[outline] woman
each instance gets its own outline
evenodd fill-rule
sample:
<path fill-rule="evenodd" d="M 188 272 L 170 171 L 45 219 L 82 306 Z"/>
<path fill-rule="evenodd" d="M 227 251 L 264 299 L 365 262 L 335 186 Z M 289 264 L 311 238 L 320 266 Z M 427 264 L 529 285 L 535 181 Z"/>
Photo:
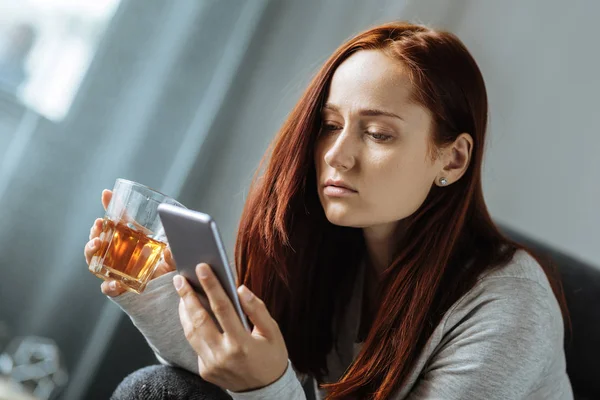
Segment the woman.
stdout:
<path fill-rule="evenodd" d="M 529 252 L 503 236 L 491 220 L 482 194 L 481 172 L 487 120 L 487 97 L 483 77 L 466 47 L 452 34 L 411 24 L 393 23 L 372 28 L 347 41 L 330 57 L 308 87 L 274 141 L 264 172 L 252 185 L 242 216 L 236 244 L 236 263 L 241 283 L 239 295 L 255 294 L 241 304 L 254 325 L 253 333 L 245 332 L 207 265 L 199 265 L 197 273 L 208 273 L 203 285 L 225 333 L 218 334 L 185 281 L 171 272 L 152 281 L 143 295 L 123 294 L 105 281 L 102 289 L 129 314 L 161 360 L 196 373 L 237 399 L 305 399 L 301 381 L 312 376 L 317 398 L 338 399 L 572 399 L 572 392 L 566 372 L 563 346 L 565 305 L 557 273 L 539 264 Z M 98 244 L 93 238 L 86 253 L 89 258 Z M 91 237 L 97 236 L 98 226 L 92 228 Z M 163 263 L 161 274 L 171 268 Z M 111 193 L 103 193 L 105 205 Z"/>

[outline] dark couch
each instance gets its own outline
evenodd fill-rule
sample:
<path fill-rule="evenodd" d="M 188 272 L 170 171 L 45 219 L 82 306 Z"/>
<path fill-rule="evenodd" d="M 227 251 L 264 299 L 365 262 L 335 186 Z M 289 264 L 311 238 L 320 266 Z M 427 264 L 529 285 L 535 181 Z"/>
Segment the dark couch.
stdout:
<path fill-rule="evenodd" d="M 567 363 L 567 369 L 576 399 L 583 400 L 600 400 L 600 266 L 592 266 L 564 254 L 506 227 L 502 227 L 503 232 L 514 240 L 527 246 L 541 256 L 546 257 L 557 266 L 562 277 L 566 300 L 570 315 L 572 327 L 572 333 L 570 337 L 566 337 L 565 344 Z"/>

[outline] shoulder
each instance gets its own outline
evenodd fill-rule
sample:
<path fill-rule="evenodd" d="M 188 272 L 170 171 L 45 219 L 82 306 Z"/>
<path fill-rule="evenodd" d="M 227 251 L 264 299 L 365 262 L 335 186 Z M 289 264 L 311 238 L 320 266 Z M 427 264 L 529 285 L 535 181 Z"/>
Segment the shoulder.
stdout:
<path fill-rule="evenodd" d="M 509 263 L 490 272 L 484 273 L 479 279 L 479 283 L 492 284 L 496 281 L 508 280 L 509 281 L 521 280 L 526 281 L 535 286 L 538 285 L 545 290 L 551 290 L 549 282 L 543 269 L 534 257 L 524 250 L 519 250 L 514 253 L 513 259 Z"/>
<path fill-rule="evenodd" d="M 561 348 L 563 344 L 564 327 L 561 310 L 544 271 L 537 261 L 527 251 L 519 250 L 508 264 L 482 275 L 473 288 L 454 304 L 444 316 L 443 329 L 444 334 L 454 331 L 459 332 L 467 330 L 474 332 L 485 332 L 489 339 L 502 342 L 509 346 L 519 343 L 522 350 L 534 352 L 536 347 L 541 352 Z"/>
<path fill-rule="evenodd" d="M 527 303 L 528 307 L 549 312 L 560 311 L 549 281 L 542 267 L 529 253 L 523 250 L 518 250 L 511 261 L 505 265 L 484 273 L 479 277 L 474 287 L 452 306 L 451 311 L 456 313 L 463 309 L 469 309 L 479 304 L 493 302 L 500 308 L 511 306 L 515 303 Z"/>
<path fill-rule="evenodd" d="M 503 266 L 482 274 L 476 284 L 447 311 L 424 350 L 422 380 L 415 390 L 425 398 L 430 398 L 432 393 L 437 393 L 436 398 L 479 398 L 483 392 L 487 398 L 524 398 L 545 384 L 556 368 L 563 368 L 564 363 L 563 336 L 564 332 L 561 313 L 543 269 L 526 251 L 518 251 L 510 262 Z"/>

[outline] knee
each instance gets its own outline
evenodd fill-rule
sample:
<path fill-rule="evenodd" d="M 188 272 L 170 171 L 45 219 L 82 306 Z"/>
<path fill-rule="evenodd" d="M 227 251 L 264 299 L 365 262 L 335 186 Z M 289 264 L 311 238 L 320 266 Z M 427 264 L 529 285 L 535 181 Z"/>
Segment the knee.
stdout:
<path fill-rule="evenodd" d="M 158 365 L 153 365 L 135 371 L 126 377 L 118 386 L 112 396 L 110 400 L 141 399 L 154 399 L 158 400 L 167 399 L 164 394 L 168 391 L 170 383 L 168 375 L 172 373 L 166 366 Z"/>
<path fill-rule="evenodd" d="M 172 400 L 185 399 L 208 400 L 221 400 L 232 399 L 225 392 L 217 386 L 203 380 L 201 377 L 184 370 L 163 365 L 153 365 L 136 371 L 127 376 L 119 385 L 113 394 L 111 400 L 139 399 L 150 400 Z"/>

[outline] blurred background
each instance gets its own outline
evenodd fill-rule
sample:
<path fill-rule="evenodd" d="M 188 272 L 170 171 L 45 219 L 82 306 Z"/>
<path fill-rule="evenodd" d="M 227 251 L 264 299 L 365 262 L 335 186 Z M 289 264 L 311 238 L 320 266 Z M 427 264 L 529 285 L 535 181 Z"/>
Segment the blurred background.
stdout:
<path fill-rule="evenodd" d="M 600 137 L 597 126 L 600 60 L 598 44 L 600 3 L 593 0 L 562 1 L 558 0 L 297 0 L 0 0 L 0 341 L 0 348 L 15 336 L 34 335 L 52 339 L 60 349 L 69 379 L 61 399 L 107 399 L 120 380 L 134 369 L 157 362 L 127 317 L 99 292 L 100 280 L 88 272 L 82 253 L 93 221 L 104 214 L 99 200 L 102 189 L 111 187 L 119 176 L 159 189 L 191 207 L 214 215 L 231 255 L 238 219 L 252 175 L 269 142 L 320 65 L 346 38 L 376 23 L 404 19 L 450 30 L 463 40 L 480 65 L 487 84 L 491 113 L 484 181 L 485 196 L 492 214 L 499 223 L 599 269 L 600 183 Z"/>

